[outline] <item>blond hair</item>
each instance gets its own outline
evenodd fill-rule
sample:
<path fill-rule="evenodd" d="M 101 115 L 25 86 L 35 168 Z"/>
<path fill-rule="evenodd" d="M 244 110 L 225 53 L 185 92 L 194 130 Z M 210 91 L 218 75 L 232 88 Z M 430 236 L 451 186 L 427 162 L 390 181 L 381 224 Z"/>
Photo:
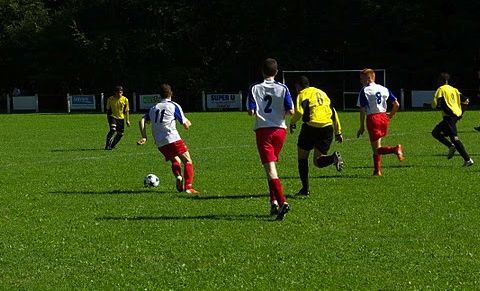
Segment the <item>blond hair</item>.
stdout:
<path fill-rule="evenodd" d="M 363 69 L 360 74 L 363 75 L 364 75 L 371 79 L 371 80 L 375 80 L 375 73 L 373 69 L 367 68 L 365 69 Z"/>

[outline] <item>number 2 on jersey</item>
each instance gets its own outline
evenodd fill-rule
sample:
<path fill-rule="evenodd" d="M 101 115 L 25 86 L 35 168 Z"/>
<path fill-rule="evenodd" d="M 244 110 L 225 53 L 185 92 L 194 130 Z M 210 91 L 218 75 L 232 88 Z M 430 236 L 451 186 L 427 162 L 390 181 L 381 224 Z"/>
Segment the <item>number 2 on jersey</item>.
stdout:
<path fill-rule="evenodd" d="M 266 107 L 265 105 L 264 112 L 267 113 L 271 113 L 272 111 L 271 104 L 272 106 L 272 100 L 273 102 L 272 96 L 268 95 L 267 95 L 262 99 L 267 102 Z"/>
<path fill-rule="evenodd" d="M 158 122 L 162 123 L 163 121 L 164 116 L 165 112 L 165 109 L 163 109 L 160 113 L 160 110 L 156 110 L 155 117 L 155 123 L 159 123 Z M 160 121 L 159 119 L 160 116 Z"/>

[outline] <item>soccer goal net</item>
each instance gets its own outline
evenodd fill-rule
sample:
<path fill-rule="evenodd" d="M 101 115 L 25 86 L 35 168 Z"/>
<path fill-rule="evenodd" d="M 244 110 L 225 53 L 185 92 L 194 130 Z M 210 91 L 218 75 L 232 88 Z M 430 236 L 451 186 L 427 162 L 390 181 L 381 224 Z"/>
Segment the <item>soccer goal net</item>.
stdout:
<path fill-rule="evenodd" d="M 359 92 L 362 87 L 359 80 L 359 74 L 361 70 L 306 70 L 302 71 L 286 70 L 282 74 L 284 84 L 294 89 L 294 84 L 298 77 L 304 75 L 310 80 L 310 85 L 318 88 L 326 92 L 337 110 L 354 110 L 358 109 L 356 105 Z M 386 86 L 386 69 L 375 69 L 376 77 L 376 83 Z"/>

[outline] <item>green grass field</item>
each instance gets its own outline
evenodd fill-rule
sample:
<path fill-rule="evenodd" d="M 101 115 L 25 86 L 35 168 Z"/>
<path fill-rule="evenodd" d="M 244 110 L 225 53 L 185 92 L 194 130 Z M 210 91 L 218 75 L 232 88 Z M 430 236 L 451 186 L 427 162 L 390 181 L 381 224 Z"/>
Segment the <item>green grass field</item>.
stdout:
<path fill-rule="evenodd" d="M 245 113 L 187 113 L 193 125 L 189 132 L 181 131 L 193 157 L 196 170 L 195 186 L 203 193 L 198 198 L 175 192 L 174 177 L 151 141 L 144 146 L 137 146 L 139 114 L 131 117 L 132 125 L 115 151 L 103 151 L 104 138 L 108 130 L 105 116 L 98 114 L 26 114 L 0 115 L 0 148 L 1 152 L 0 185 L 0 289 L 225 289 L 297 290 L 304 289 L 476 289 L 480 287 L 480 206 L 479 191 L 480 169 L 479 148 L 480 134 L 472 130 L 480 121 L 480 112 L 470 111 L 459 124 L 460 137 L 477 164 L 469 168 L 462 168 L 463 161 L 458 155 L 452 160 L 445 159 L 446 149 L 431 137 L 430 131 L 441 118 L 439 112 L 400 112 L 391 123 L 390 134 L 384 141 L 385 145 L 403 143 L 406 161 L 400 164 L 394 156 L 383 156 L 383 177 L 372 177 L 371 151 L 367 135 L 357 140 L 358 113 L 340 113 L 346 141 L 342 145 L 334 144 L 331 149 L 342 152 L 346 166 L 341 174 L 332 167 L 318 170 L 310 164 L 311 197 L 304 199 L 294 197 L 300 186 L 297 174 L 296 151 L 297 133 L 288 136 L 278 167 L 292 210 L 283 222 L 274 221 L 268 214 L 267 185 L 254 143 L 253 122 Z M 143 189 L 143 177 L 152 171 L 161 178 L 160 187 L 153 189 Z"/>

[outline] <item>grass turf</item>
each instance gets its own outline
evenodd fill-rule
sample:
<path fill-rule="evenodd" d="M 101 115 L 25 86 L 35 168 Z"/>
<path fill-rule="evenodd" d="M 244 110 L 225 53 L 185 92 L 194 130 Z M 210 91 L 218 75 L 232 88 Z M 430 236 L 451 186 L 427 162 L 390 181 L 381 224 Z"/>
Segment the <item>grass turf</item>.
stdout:
<path fill-rule="evenodd" d="M 292 210 L 283 222 L 276 222 L 268 215 L 267 182 L 256 151 L 251 119 L 244 113 L 187 113 L 193 124 L 190 131 L 181 133 L 190 149 L 196 170 L 195 186 L 203 193 L 198 197 L 175 192 L 174 177 L 149 138 L 146 146 L 137 146 L 139 115 L 132 115 L 132 125 L 116 150 L 103 151 L 104 139 L 108 129 L 104 115 L 90 114 L 57 115 L 53 114 L 24 114 L 0 115 L 0 148 L 1 152 L 0 185 L 0 289 L 115 289 L 356 289 L 475 289 L 480 285 L 480 221 L 478 191 L 479 165 L 462 169 L 462 159 L 457 155 L 451 160 L 445 159 L 446 149 L 431 137 L 430 131 L 441 118 L 439 112 L 400 112 L 391 123 L 389 136 L 383 140 L 385 145 L 403 144 L 406 160 L 400 164 L 393 155 L 383 157 L 383 177 L 372 177 L 372 157 L 367 135 L 357 140 L 358 113 L 340 113 L 346 139 L 343 145 L 333 144 L 331 150 L 341 151 L 346 166 L 343 173 L 337 173 L 333 167 L 316 169 L 310 160 L 311 198 L 299 199 L 293 195 L 301 186 L 297 175 L 296 142 L 299 133 L 288 135 L 278 167 Z M 475 161 L 478 157 L 478 133 L 472 129 L 480 119 L 480 112 L 471 111 L 459 123 L 459 135 Z M 157 189 L 142 188 L 143 177 L 150 172 L 157 174 L 162 182 Z"/>

